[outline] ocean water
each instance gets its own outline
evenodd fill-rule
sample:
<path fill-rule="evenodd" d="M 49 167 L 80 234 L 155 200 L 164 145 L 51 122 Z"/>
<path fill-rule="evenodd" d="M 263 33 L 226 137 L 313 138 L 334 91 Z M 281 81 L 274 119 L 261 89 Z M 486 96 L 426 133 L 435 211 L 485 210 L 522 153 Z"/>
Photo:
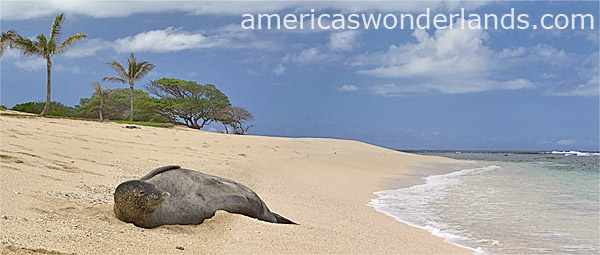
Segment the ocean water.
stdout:
<path fill-rule="evenodd" d="M 490 254 L 600 254 L 600 153 L 568 152 L 519 153 L 511 152 L 444 152 L 410 151 L 414 153 L 441 156 L 474 161 L 482 167 L 466 169 L 446 174 L 426 177 L 425 184 L 400 189 L 377 192 L 378 198 L 372 200 L 369 205 L 382 212 L 410 225 L 423 228 L 451 243 L 473 249 L 475 253 Z"/>

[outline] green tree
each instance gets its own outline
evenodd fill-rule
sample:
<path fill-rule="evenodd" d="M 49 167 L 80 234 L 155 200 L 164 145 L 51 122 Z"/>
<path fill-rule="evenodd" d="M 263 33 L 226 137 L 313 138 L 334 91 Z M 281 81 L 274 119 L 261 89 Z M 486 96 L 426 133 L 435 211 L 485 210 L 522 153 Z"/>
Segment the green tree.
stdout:
<path fill-rule="evenodd" d="M 95 81 L 91 83 L 89 83 L 89 84 L 94 87 L 96 96 L 98 96 L 100 100 L 99 112 L 99 116 L 100 120 L 103 120 L 103 104 L 104 102 L 108 97 L 111 91 L 112 90 L 103 90 L 100 83 Z"/>
<path fill-rule="evenodd" d="M 253 120 L 254 118 L 252 114 L 245 109 L 241 107 L 235 106 L 228 106 L 218 110 L 215 115 L 214 119 L 220 122 L 224 125 L 226 133 L 229 133 L 227 125 L 232 126 L 234 134 L 242 135 L 246 133 L 251 126 L 244 127 L 244 122 Z"/>
<path fill-rule="evenodd" d="M 7 48 L 10 48 L 12 41 L 19 37 L 14 30 L 9 30 L 9 31 L 2 33 L 1 37 L 0 38 L 0 56 L 2 56 L 4 52 Z"/>
<path fill-rule="evenodd" d="M 62 24 L 65 18 L 63 12 L 55 17 L 52 23 L 50 33 L 50 37 L 48 38 L 43 34 L 38 35 L 35 41 L 21 36 L 19 35 L 13 30 L 3 33 L 0 42 L 0 56 L 6 48 L 13 48 L 20 49 L 23 56 L 33 56 L 35 55 L 44 57 L 46 59 L 47 73 L 47 78 L 46 99 L 44 107 L 39 115 L 46 116 L 50 108 L 51 94 L 51 79 L 52 57 L 58 55 L 65 53 L 68 49 L 74 45 L 79 41 L 87 37 L 86 33 L 78 33 L 70 36 L 60 44 L 60 37 L 62 33 Z"/>
<path fill-rule="evenodd" d="M 134 81 L 139 80 L 146 76 L 155 66 L 145 61 L 137 62 L 133 53 L 132 52 L 128 61 L 128 65 L 126 70 L 119 62 L 113 61 L 108 63 L 117 73 L 121 77 L 106 77 L 102 79 L 105 81 L 117 82 L 124 83 L 128 83 L 130 86 L 131 95 L 130 102 L 130 121 L 133 121 L 134 107 Z"/>
<path fill-rule="evenodd" d="M 169 78 L 163 78 L 151 82 L 146 88 L 153 94 L 159 97 L 159 105 L 160 113 L 173 120 L 178 118 L 183 120 L 188 127 L 198 129 L 202 128 L 207 124 L 215 120 L 215 113 L 220 109 L 230 105 L 228 97 L 213 85 L 209 84 L 202 85 L 195 82 Z"/>
<path fill-rule="evenodd" d="M 49 108 L 48 115 L 55 116 L 70 117 L 74 116 L 74 108 L 66 106 L 58 102 L 52 101 Z M 19 111 L 23 112 L 32 113 L 39 113 L 45 106 L 45 102 L 28 102 L 26 103 L 18 104 L 14 106 L 11 110 Z"/>
<path fill-rule="evenodd" d="M 113 120 L 128 120 L 130 116 L 130 89 L 118 88 L 116 89 L 105 89 L 104 93 L 111 95 L 104 101 L 102 110 L 104 119 Z M 137 88 L 134 92 L 134 102 L 137 107 L 135 108 L 134 121 L 165 122 L 172 122 L 167 118 L 158 113 L 157 105 L 156 102 L 158 99 L 151 97 L 148 93 Z M 81 98 L 79 104 L 75 106 L 75 113 L 77 117 L 92 118 L 97 118 L 100 105 L 100 98 L 95 91 L 90 98 Z"/>

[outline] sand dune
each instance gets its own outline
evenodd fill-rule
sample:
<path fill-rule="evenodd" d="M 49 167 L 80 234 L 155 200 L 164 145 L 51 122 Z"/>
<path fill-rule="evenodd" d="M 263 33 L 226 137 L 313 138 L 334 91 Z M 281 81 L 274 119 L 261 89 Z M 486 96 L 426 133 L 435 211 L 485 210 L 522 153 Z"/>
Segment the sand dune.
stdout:
<path fill-rule="evenodd" d="M 373 192 L 417 181 L 419 175 L 408 168 L 423 162 L 439 162 L 447 159 L 414 155 L 389 150 L 354 141 L 326 139 L 306 139 L 227 135 L 180 128 L 155 128 L 127 129 L 122 124 L 49 118 L 3 111 L 0 117 L 0 185 L 0 237 L 3 254 L 177 254 L 220 253 L 349 253 L 468 254 L 472 252 L 449 244 L 423 230 L 411 227 L 376 211 L 366 204 L 375 196 Z M 164 226 L 152 229 L 144 229 L 119 221 L 112 212 L 114 188 L 123 181 L 138 178 L 155 167 L 172 164 L 235 180 L 251 188 L 264 200 L 271 210 L 301 224 L 289 225 L 267 223 L 244 216 L 220 212 L 202 224 L 191 226 Z"/>

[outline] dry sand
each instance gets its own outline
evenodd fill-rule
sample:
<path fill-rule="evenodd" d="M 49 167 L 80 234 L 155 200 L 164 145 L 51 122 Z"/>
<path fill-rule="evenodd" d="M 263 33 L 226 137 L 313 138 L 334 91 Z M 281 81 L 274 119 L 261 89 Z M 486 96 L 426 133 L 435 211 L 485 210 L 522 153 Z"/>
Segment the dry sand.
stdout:
<path fill-rule="evenodd" d="M 349 140 L 283 138 L 218 134 L 183 128 L 156 128 L 126 129 L 124 124 L 35 117 L 2 110 L 0 114 L 0 178 L 0 236 L 3 254 L 185 254 L 212 253 L 328 253 L 469 254 L 473 252 L 449 244 L 421 229 L 408 226 L 367 206 L 376 191 L 419 182 L 423 173 L 416 173 L 409 168 L 423 162 L 444 162 L 448 159 L 407 154 Z M 114 188 L 123 181 L 139 178 L 155 167 L 173 164 L 238 181 L 253 189 L 273 211 L 300 224 L 296 225 L 272 224 L 244 216 L 220 212 L 200 225 L 180 226 L 163 226 L 152 229 L 144 229 L 119 221 L 112 212 Z"/>

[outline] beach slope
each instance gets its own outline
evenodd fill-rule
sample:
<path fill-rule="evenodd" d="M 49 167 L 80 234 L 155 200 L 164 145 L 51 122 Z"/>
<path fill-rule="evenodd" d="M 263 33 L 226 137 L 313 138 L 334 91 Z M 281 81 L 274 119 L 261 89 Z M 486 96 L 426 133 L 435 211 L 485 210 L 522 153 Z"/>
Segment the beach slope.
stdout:
<path fill-rule="evenodd" d="M 308 139 L 226 135 L 182 128 L 157 128 L 142 126 L 136 129 L 125 128 L 124 124 L 39 117 L 2 110 L 0 114 L 0 197 L 0 236 L 3 254 L 179 254 L 218 253 L 355 253 L 434 254 L 469 254 L 473 251 L 451 245 L 423 230 L 406 225 L 367 206 L 376 191 L 393 188 L 404 180 L 414 182 L 418 175 L 408 168 L 423 162 L 439 162 L 447 159 L 402 153 L 354 141 L 327 139 Z M 156 167 L 172 164 L 237 181 L 254 190 L 272 211 L 294 221 L 300 225 L 273 224 L 234 214 L 220 212 L 202 224 L 190 226 L 164 226 L 146 230 L 120 221 L 112 213 L 114 188 L 123 181 L 138 178 Z"/>

